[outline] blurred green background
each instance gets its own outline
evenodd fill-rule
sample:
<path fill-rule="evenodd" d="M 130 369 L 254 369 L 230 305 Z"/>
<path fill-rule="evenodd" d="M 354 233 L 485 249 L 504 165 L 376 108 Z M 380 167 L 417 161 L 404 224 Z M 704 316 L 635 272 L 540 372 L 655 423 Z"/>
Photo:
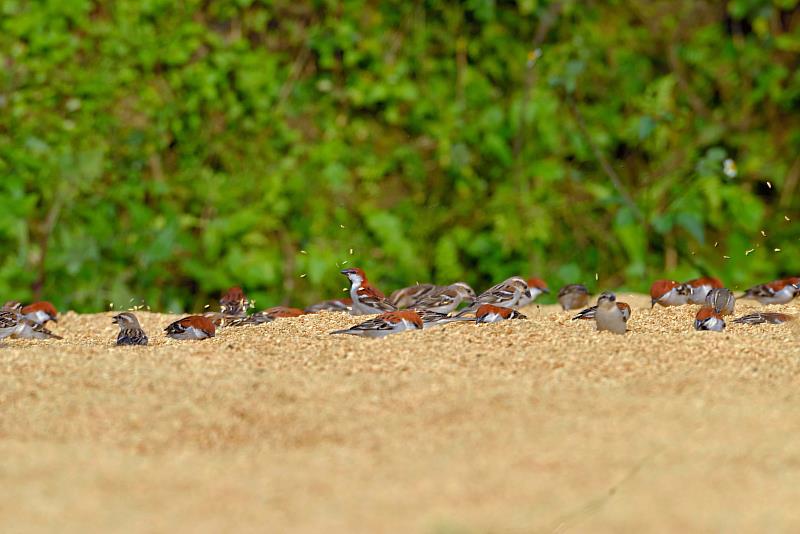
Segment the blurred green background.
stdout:
<path fill-rule="evenodd" d="M 65 308 L 89 311 L 144 302 L 156 309 L 200 309 L 228 286 L 241 283 L 261 307 L 286 302 L 298 305 L 343 294 L 342 265 L 361 265 L 384 290 L 421 281 L 468 281 L 480 289 L 511 274 L 542 275 L 552 286 L 583 281 L 593 289 L 615 287 L 644 291 L 653 278 L 716 274 L 733 287 L 800 272 L 797 187 L 800 176 L 800 10 L 797 0 L 669 1 L 430 1 L 0 0 L 0 297 L 28 300 L 41 294 Z M 723 171 L 727 158 L 735 162 L 736 173 Z"/>

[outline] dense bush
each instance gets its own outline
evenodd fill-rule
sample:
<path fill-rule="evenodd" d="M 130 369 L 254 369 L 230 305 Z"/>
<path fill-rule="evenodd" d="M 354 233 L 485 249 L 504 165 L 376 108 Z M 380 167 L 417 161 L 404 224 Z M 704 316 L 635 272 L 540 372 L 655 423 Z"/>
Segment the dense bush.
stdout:
<path fill-rule="evenodd" d="M 545 0 L 437 2 L 198 0 L 0 0 L 0 296 L 28 299 L 40 292 L 62 305 L 87 310 L 142 300 L 157 308 L 199 308 L 225 287 L 240 282 L 264 305 L 340 294 L 345 279 L 336 273 L 344 262 L 364 266 L 386 289 L 418 280 L 465 280 L 480 287 L 513 273 L 541 274 L 553 285 L 584 280 L 593 287 L 645 288 L 652 277 L 716 273 L 733 286 L 800 271 L 796 226 L 800 172 L 800 14 L 796 0 L 550 1 Z M 724 175 L 723 160 L 736 161 L 736 177 Z"/>

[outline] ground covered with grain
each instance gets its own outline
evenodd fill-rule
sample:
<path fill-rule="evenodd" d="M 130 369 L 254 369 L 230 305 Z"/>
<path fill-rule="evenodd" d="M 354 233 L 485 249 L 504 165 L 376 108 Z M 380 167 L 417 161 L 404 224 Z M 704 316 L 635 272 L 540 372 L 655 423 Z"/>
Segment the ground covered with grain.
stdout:
<path fill-rule="evenodd" d="M 0 528 L 4 532 L 58 531 L 63 532 L 411 532 L 434 533 L 582 531 L 586 532 L 697 531 L 800 532 L 800 348 L 797 325 L 730 326 L 725 333 L 696 332 L 690 327 L 697 306 L 651 309 L 643 296 L 622 296 L 635 308 L 626 336 L 594 332 L 592 322 L 571 320 L 554 306 L 526 307 L 529 320 L 490 325 L 458 324 L 371 340 L 326 334 L 357 322 L 347 314 L 329 313 L 222 331 L 214 339 L 197 343 L 166 340 L 160 332 L 175 316 L 139 313 L 152 342 L 150 347 L 115 347 L 111 314 L 64 315 L 56 330 L 66 338 L 59 342 L 6 341 L 0 350 Z M 772 310 L 800 313 L 800 306 L 770 306 Z M 761 307 L 740 301 L 742 311 Z"/>

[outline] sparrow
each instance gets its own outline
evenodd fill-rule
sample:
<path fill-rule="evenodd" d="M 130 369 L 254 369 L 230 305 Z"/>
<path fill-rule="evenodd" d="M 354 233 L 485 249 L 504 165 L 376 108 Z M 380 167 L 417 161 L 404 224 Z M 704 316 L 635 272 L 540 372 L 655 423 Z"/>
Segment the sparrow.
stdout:
<path fill-rule="evenodd" d="M 447 286 L 440 286 L 436 289 L 431 291 L 415 302 L 410 307 L 416 310 L 424 310 L 446 314 L 448 314 L 456 310 L 463 301 L 471 304 L 475 301 L 476 297 L 474 290 L 467 284 L 463 282 L 458 282 Z"/>
<path fill-rule="evenodd" d="M 526 281 L 520 277 L 516 276 L 507 279 L 478 295 L 472 304 L 460 312 L 458 316 L 475 311 L 485 304 L 489 304 L 495 306 L 505 308 L 515 308 L 521 298 L 530 298 L 531 294 Z"/>
<path fill-rule="evenodd" d="M 181 319 L 172 323 L 165 328 L 166 335 L 171 338 L 179 340 L 201 340 L 215 336 L 216 328 L 212 320 L 203 316 L 193 315 Z"/>
<path fill-rule="evenodd" d="M 238 318 L 233 320 L 228 323 L 230 327 L 249 325 L 258 325 L 271 322 L 278 318 L 298 317 L 307 313 L 303 310 L 291 307 L 277 306 L 253 314 L 247 317 Z"/>
<path fill-rule="evenodd" d="M 119 325 L 120 329 L 116 342 L 116 346 L 135 345 L 148 345 L 148 339 L 145 333 L 142 329 L 136 316 L 130 312 L 124 312 L 117 315 L 112 318 L 112 323 Z"/>
<path fill-rule="evenodd" d="M 60 340 L 64 338 L 57 335 L 45 327 L 43 323 L 39 323 L 21 314 L 23 308 L 20 302 L 10 301 L 5 303 L 2 309 L 5 311 L 12 311 L 20 315 L 20 324 L 19 329 L 11 335 L 12 338 L 23 339 L 36 339 L 40 340 L 49 339 L 55 339 Z"/>
<path fill-rule="evenodd" d="M 712 289 L 725 287 L 719 279 L 712 277 L 701 277 L 685 282 L 683 285 L 688 287 L 691 291 L 689 298 L 689 303 L 694 304 L 704 304 L 707 295 Z"/>
<path fill-rule="evenodd" d="M 351 268 L 340 271 L 350 280 L 351 284 L 350 292 L 353 303 L 350 312 L 353 316 L 386 313 L 384 312 L 398 311 L 396 307 L 386 299 L 385 295 L 371 284 L 368 280 L 363 270 L 359 268 Z"/>
<path fill-rule="evenodd" d="M 493 323 L 513 319 L 527 319 L 527 317 L 516 310 L 511 308 L 497 306 L 489 304 L 484 304 L 479 307 L 475 313 L 475 319 L 476 323 Z"/>
<path fill-rule="evenodd" d="M 725 288 L 715 288 L 708 292 L 705 302 L 705 306 L 713 308 L 716 313 L 722 316 L 727 315 L 733 315 L 735 307 L 735 300 L 733 293 L 729 290 Z"/>
<path fill-rule="evenodd" d="M 22 308 L 21 313 L 24 317 L 39 324 L 45 325 L 49 321 L 58 322 L 57 315 L 59 314 L 51 302 L 44 301 L 33 303 Z"/>
<path fill-rule="evenodd" d="M 389 302 L 399 309 L 402 308 L 408 308 L 412 306 L 420 299 L 439 288 L 439 286 L 427 283 L 425 284 L 419 284 L 394 291 L 388 298 Z"/>
<path fill-rule="evenodd" d="M 384 313 L 376 317 L 354 326 L 349 329 L 334 331 L 330 334 L 348 334 L 371 338 L 377 338 L 392 334 L 399 333 L 408 330 L 422 329 L 424 326 L 423 320 L 417 312 L 410 310 L 403 310 Z"/>
<path fill-rule="evenodd" d="M 586 320 L 595 319 L 596 311 L 598 306 L 593 306 L 584 309 L 572 318 L 572 320 Z M 631 314 L 631 310 L 630 306 L 626 303 L 622 302 L 616 302 L 616 306 L 619 308 L 623 315 L 623 319 L 627 322 Z"/>
<path fill-rule="evenodd" d="M 651 300 L 651 308 L 657 303 L 663 306 L 675 306 L 687 304 L 692 290 L 687 286 L 672 280 L 656 280 L 651 286 L 650 290 Z"/>
<path fill-rule="evenodd" d="M 589 292 L 585 285 L 579 284 L 570 284 L 561 288 L 558 293 L 558 301 L 561 305 L 563 310 L 569 310 L 587 307 L 589 300 Z"/>
<path fill-rule="evenodd" d="M 250 302 L 240 287 L 236 286 L 229 289 L 221 296 L 219 302 L 222 313 L 231 316 L 241 316 L 245 315 L 250 304 Z"/>
<path fill-rule="evenodd" d="M 0 340 L 13 335 L 18 332 L 21 331 L 24 326 L 24 319 L 20 313 L 21 305 L 18 305 L 12 309 L 7 309 L 4 307 L 0 312 Z"/>
<path fill-rule="evenodd" d="M 627 329 L 627 321 L 630 316 L 630 308 L 626 303 L 624 307 L 618 306 L 615 294 L 610 292 L 603 292 L 598 298 L 595 314 L 596 329 L 599 331 L 609 331 L 618 334 L 624 334 Z"/>
<path fill-rule="evenodd" d="M 323 311 L 336 311 L 349 312 L 352 305 L 352 299 L 348 298 L 336 299 L 319 302 L 306 307 L 304 311 L 307 313 L 315 313 Z"/>
<path fill-rule="evenodd" d="M 416 312 L 422 320 L 423 324 L 423 328 L 427 328 L 456 321 L 464 320 L 466 318 L 452 317 L 447 313 L 438 312 L 429 310 L 415 308 L 411 308 L 410 311 Z"/>
<path fill-rule="evenodd" d="M 782 313 L 770 312 L 757 312 L 742 316 L 732 321 L 733 323 L 754 325 L 763 323 L 776 324 L 781 324 L 792 320 L 796 317 L 792 315 Z"/>
<path fill-rule="evenodd" d="M 549 293 L 549 289 L 546 283 L 541 278 L 530 278 L 526 280 L 530 293 L 530 298 L 523 296 L 517 304 L 520 307 L 525 306 L 535 301 L 538 296 L 544 293 Z"/>
<path fill-rule="evenodd" d="M 721 332 L 725 329 L 725 323 L 721 315 L 715 311 L 711 306 L 704 306 L 699 309 L 696 315 L 694 323 L 694 328 L 699 331 L 705 330 Z"/>
<path fill-rule="evenodd" d="M 757 300 L 760 304 L 785 304 L 791 301 L 800 291 L 800 278 L 796 277 L 792 277 L 786 279 L 778 280 L 768 283 L 754 286 L 746 290 L 744 294 L 737 298 L 748 298 Z"/>

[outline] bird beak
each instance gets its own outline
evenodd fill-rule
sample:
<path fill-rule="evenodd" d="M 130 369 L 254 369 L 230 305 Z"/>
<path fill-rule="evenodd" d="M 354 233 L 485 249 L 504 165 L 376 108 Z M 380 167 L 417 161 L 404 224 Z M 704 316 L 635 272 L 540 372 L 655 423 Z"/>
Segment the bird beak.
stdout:
<path fill-rule="evenodd" d="M 52 316 L 50 317 L 53 322 L 58 323 L 58 319 L 59 318 Z"/>
<path fill-rule="evenodd" d="M 345 269 L 339 272 L 344 275 L 348 275 L 353 273 L 353 270 L 351 269 Z"/>
<path fill-rule="evenodd" d="M 112 319 L 112 324 L 119 324 L 118 321 L 118 316 L 114 316 Z"/>
<path fill-rule="evenodd" d="M 656 303 L 657 303 L 658 299 L 652 298 L 651 299 L 651 308 L 653 308 Z"/>
<path fill-rule="evenodd" d="M 548 288 L 541 288 L 541 292 L 545 294 L 549 294 L 550 292 Z"/>

